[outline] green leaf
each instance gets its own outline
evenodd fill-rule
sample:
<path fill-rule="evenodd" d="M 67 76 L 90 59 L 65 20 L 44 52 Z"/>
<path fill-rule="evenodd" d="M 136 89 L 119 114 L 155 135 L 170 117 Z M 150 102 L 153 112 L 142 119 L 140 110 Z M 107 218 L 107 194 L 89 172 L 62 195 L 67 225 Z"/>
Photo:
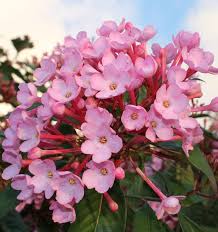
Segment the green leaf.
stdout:
<path fill-rule="evenodd" d="M 160 220 L 159 222 L 154 212 L 148 205 L 143 205 L 145 206 L 135 213 L 135 214 L 133 222 L 133 232 L 165 232 L 170 231 L 165 224 L 163 224 Z"/>
<path fill-rule="evenodd" d="M 125 199 L 119 186 L 115 184 L 111 191 L 109 192 L 114 201 L 116 201 L 119 205 L 119 210 L 116 212 L 111 212 L 106 201 L 103 196 L 103 195 L 98 193 L 93 190 L 88 190 L 85 195 L 84 199 L 77 205 L 76 210 L 77 218 L 75 223 L 71 225 L 68 231 L 69 232 L 81 231 L 82 232 L 117 232 L 124 232 L 126 227 L 126 213 L 127 215 Z"/>
<path fill-rule="evenodd" d="M 206 159 L 204 155 L 199 148 L 200 147 L 195 147 L 195 148 L 191 153 L 190 151 L 190 155 L 189 159 L 190 163 L 198 169 L 202 171 L 208 178 L 215 193 L 216 191 L 217 193 L 217 187 L 216 180 L 214 176 L 213 172 Z"/>
<path fill-rule="evenodd" d="M 23 38 L 18 37 L 14 39 L 10 40 L 12 41 L 12 43 L 17 51 L 18 52 L 19 52 L 27 48 L 33 48 L 33 43 L 31 42 L 29 37 L 28 36 L 24 36 Z"/>
<path fill-rule="evenodd" d="M 0 218 L 4 217 L 6 215 L 12 210 L 14 209 L 17 204 L 17 199 L 16 201 L 17 193 L 17 192 L 9 187 L 7 187 L 4 191 L 0 192 Z"/>
<path fill-rule="evenodd" d="M 29 231 L 22 218 L 16 211 L 11 211 L 13 212 L 8 213 L 5 217 L 1 218 L 0 223 L 0 231 L 3 232 L 27 232 Z"/>
<path fill-rule="evenodd" d="M 183 232 L 206 232 L 205 230 L 189 218 L 181 212 L 179 215 L 179 222 Z"/>

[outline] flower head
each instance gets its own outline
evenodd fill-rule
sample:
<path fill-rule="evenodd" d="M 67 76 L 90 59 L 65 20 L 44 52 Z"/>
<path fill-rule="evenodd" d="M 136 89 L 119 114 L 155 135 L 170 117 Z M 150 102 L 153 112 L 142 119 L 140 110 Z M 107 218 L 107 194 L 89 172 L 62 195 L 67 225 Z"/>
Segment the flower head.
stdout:
<path fill-rule="evenodd" d="M 127 105 L 124 110 L 122 115 L 121 120 L 123 124 L 127 130 L 139 130 L 143 128 L 145 124 L 147 114 L 146 110 L 142 107 L 141 106 Z"/>
<path fill-rule="evenodd" d="M 30 182 L 34 187 L 34 193 L 40 193 L 44 192 L 45 194 L 46 199 L 50 199 L 54 193 L 54 189 L 52 187 L 52 183 L 53 179 L 57 177 L 58 175 L 55 164 L 53 161 L 48 159 L 44 160 L 37 159 L 33 161 L 32 162 L 29 166 L 29 171 L 34 175 L 31 179 Z"/>
<path fill-rule="evenodd" d="M 109 188 L 111 188 L 113 185 L 115 178 L 115 167 L 112 161 L 107 161 L 99 163 L 99 164 L 92 161 L 90 161 L 87 165 L 88 169 L 83 173 L 82 180 L 88 189 L 90 189 L 94 188 L 97 192 L 102 193 L 107 192 Z"/>

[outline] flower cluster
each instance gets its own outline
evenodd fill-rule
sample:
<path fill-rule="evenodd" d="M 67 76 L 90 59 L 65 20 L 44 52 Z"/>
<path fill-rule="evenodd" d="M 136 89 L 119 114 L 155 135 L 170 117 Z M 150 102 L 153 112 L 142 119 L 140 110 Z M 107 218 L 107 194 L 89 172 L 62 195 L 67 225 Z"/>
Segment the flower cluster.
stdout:
<path fill-rule="evenodd" d="M 20 83 L 17 99 L 21 104 L 10 114 L 3 144 L 4 152 L 2 158 L 8 165 L 1 176 L 7 180 L 12 179 L 12 188 L 20 191 L 18 198 L 21 202 L 16 209 L 21 210 L 25 205 L 33 203 L 39 208 L 44 199 L 49 200 L 54 222 L 62 223 L 75 221 L 76 217 L 75 206 L 84 196 L 85 188 L 93 189 L 104 196 L 113 212 L 118 206 L 109 195 L 108 190 L 113 186 L 115 179 L 119 180 L 125 178 L 124 163 L 129 162 L 137 174 L 149 185 L 162 201 L 157 212 L 157 218 L 162 218 L 165 213 L 172 214 L 177 214 L 181 207 L 178 198 L 172 196 L 166 197 L 139 168 L 133 155 L 142 149 L 146 150 L 146 146 L 160 142 L 177 140 L 181 141 L 184 152 L 188 157 L 190 150 L 203 139 L 203 132 L 198 122 L 193 116 L 196 112 L 209 111 L 218 112 L 218 98 L 213 99 L 209 105 L 197 106 L 194 100 L 202 96 L 201 87 L 195 76 L 196 72 L 218 74 L 218 69 L 212 66 L 214 56 L 200 47 L 200 34 L 181 31 L 173 38 L 173 42 L 163 47 L 154 43 L 149 51 L 148 42 L 156 33 L 152 26 L 148 26 L 141 30 L 137 28 L 131 23 L 123 20 L 119 25 L 112 21 L 105 21 L 97 31 L 97 38 L 93 41 L 88 38 L 86 32 L 79 32 L 75 38 L 69 36 L 65 38 L 63 45 L 58 45 L 51 54 L 43 57 L 39 67 L 34 71 L 35 83 Z"/>

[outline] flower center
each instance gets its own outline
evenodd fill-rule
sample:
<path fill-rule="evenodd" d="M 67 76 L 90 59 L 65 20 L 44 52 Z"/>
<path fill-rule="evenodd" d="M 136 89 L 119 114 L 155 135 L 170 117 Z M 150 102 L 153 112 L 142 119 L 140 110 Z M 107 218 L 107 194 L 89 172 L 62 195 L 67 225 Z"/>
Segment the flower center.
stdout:
<path fill-rule="evenodd" d="M 108 174 L 108 170 L 106 168 L 102 168 L 100 171 L 102 175 L 107 175 Z"/>
<path fill-rule="evenodd" d="M 152 121 L 151 124 L 152 128 L 156 128 L 157 127 L 157 123 L 154 121 Z"/>
<path fill-rule="evenodd" d="M 138 114 L 134 112 L 134 113 L 131 114 L 131 119 L 134 120 L 138 119 Z"/>
<path fill-rule="evenodd" d="M 72 92 L 67 92 L 65 95 L 66 98 L 68 98 L 72 96 Z"/>
<path fill-rule="evenodd" d="M 165 100 L 164 102 L 163 100 L 163 106 L 166 108 L 168 108 L 170 105 L 169 101 Z"/>
<path fill-rule="evenodd" d="M 53 173 L 50 171 L 49 170 L 47 174 L 48 178 L 52 178 L 53 177 Z"/>
<path fill-rule="evenodd" d="M 73 185 L 76 183 L 75 179 L 71 178 L 70 177 L 69 182 L 72 186 Z"/>
<path fill-rule="evenodd" d="M 111 83 L 109 87 L 111 91 L 112 90 L 115 90 L 117 88 L 117 84 L 115 83 Z"/>
<path fill-rule="evenodd" d="M 103 144 L 107 143 L 107 138 L 105 136 L 101 136 L 103 137 L 100 137 L 99 142 Z"/>

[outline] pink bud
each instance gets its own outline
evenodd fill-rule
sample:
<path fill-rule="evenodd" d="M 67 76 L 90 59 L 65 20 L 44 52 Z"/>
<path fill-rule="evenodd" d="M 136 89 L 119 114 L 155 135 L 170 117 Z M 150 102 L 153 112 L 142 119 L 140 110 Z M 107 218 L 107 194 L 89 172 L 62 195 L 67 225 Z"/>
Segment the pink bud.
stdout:
<path fill-rule="evenodd" d="M 115 174 L 116 179 L 121 180 L 125 178 L 125 170 L 124 172 L 123 168 L 119 167 L 117 169 L 116 167 Z"/>
<path fill-rule="evenodd" d="M 42 155 L 42 150 L 38 147 L 36 147 L 32 149 L 28 152 L 28 158 L 34 160 L 32 159 L 37 159 L 41 157 Z"/>
<path fill-rule="evenodd" d="M 93 97 L 88 97 L 85 103 L 87 109 L 89 109 L 97 107 L 98 103 Z"/>
<path fill-rule="evenodd" d="M 58 115 L 63 115 L 65 110 L 65 106 L 63 104 L 57 103 L 53 105 L 52 108 L 53 112 Z"/>
<path fill-rule="evenodd" d="M 155 61 L 153 57 L 148 55 L 148 56 L 144 57 L 146 58 L 144 59 L 140 57 L 137 58 L 135 64 L 136 69 L 137 73 L 141 75 L 145 78 L 150 78 L 156 73 L 158 66 L 157 62 Z"/>
<path fill-rule="evenodd" d="M 113 201 L 113 203 L 112 201 L 109 205 L 109 207 L 112 212 L 116 212 L 119 208 L 118 204 L 117 203 Z"/>
<path fill-rule="evenodd" d="M 71 165 L 71 166 L 75 171 L 77 169 L 80 164 L 78 161 L 74 161 Z"/>

